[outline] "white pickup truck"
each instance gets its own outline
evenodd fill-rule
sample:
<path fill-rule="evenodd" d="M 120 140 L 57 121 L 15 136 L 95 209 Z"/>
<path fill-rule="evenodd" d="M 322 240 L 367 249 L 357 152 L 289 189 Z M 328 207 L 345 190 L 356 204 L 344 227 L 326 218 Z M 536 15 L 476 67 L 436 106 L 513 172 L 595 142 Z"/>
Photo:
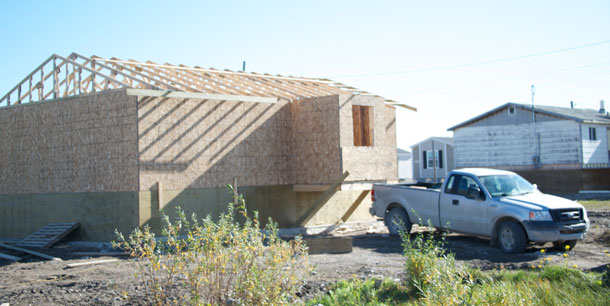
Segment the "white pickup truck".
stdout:
<path fill-rule="evenodd" d="M 451 171 L 448 175 L 440 189 L 423 189 L 397 184 L 375 184 L 372 191 L 373 203 L 370 211 L 372 215 L 383 217 L 391 234 L 396 235 L 402 230 L 409 232 L 412 224 L 421 223 L 445 230 L 490 238 L 492 245 L 499 245 L 506 253 L 521 253 L 529 242 L 541 243 L 552 242 L 559 248 L 574 247 L 578 239 L 583 239 L 590 225 L 586 210 L 579 203 L 555 196 L 543 194 L 533 185 L 515 173 L 501 170 L 478 168 L 470 168 Z"/>

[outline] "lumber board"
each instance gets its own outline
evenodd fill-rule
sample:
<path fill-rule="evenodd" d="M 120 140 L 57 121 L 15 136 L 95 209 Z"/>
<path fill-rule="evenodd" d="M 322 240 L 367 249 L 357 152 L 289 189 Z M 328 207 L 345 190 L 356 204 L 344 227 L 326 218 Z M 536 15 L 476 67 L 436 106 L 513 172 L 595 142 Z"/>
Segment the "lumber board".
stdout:
<path fill-rule="evenodd" d="M 130 253 L 124 252 L 73 252 L 72 255 L 77 256 L 130 256 Z"/>
<path fill-rule="evenodd" d="M 323 192 L 327 190 L 332 185 L 328 184 L 297 184 L 293 185 L 293 191 L 296 192 Z"/>
<path fill-rule="evenodd" d="M 2 253 L 0 253 L 0 258 L 6 259 L 12 261 L 19 261 L 22 259 L 19 257 L 10 255 Z"/>
<path fill-rule="evenodd" d="M 69 264 L 65 267 L 68 268 L 72 268 L 86 266 L 100 264 L 120 261 L 117 259 L 108 259 L 106 260 L 99 260 L 86 262 Z"/>
<path fill-rule="evenodd" d="M 15 246 L 8 245 L 3 243 L 0 243 L 0 247 L 17 251 L 19 251 L 33 255 L 46 259 L 59 261 L 63 261 L 62 260 L 61 258 L 54 257 L 46 254 Z"/>
<path fill-rule="evenodd" d="M 177 91 L 161 90 L 139 89 L 127 89 L 127 95 L 136 96 L 161 97 L 180 98 L 189 98 L 202 99 L 215 100 L 236 101 L 247 102 L 270 103 L 277 103 L 278 98 L 274 97 L 243 96 L 235 95 L 215 94 L 199 93 L 181 92 Z"/>

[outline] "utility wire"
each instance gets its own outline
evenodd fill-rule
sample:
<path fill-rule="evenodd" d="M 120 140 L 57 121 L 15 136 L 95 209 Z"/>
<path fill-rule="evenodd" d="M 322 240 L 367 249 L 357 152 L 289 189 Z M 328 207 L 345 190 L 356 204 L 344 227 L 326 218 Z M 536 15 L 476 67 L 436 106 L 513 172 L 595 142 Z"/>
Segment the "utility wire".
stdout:
<path fill-rule="evenodd" d="M 359 77 L 380 76 L 426 72 L 446 70 L 477 66 L 498 63 L 511 61 L 534 57 L 543 56 L 563 52 L 584 48 L 610 43 L 610 40 L 601 41 L 577 46 L 559 49 L 543 52 L 530 54 L 526 55 L 516 56 L 492 60 L 463 64 L 444 66 L 411 70 L 377 73 L 353 75 L 348 75 L 336 76 L 333 78 L 344 77 Z"/>

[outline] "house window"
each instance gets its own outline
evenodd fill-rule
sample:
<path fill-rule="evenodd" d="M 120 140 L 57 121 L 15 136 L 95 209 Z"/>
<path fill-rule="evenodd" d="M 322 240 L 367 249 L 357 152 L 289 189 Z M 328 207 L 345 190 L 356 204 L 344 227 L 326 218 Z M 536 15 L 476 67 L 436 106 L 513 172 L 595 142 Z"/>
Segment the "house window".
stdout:
<path fill-rule="evenodd" d="M 516 110 L 514 106 L 510 106 L 508 109 L 508 115 L 511 116 L 515 115 L 516 111 Z"/>
<path fill-rule="evenodd" d="M 353 130 L 354 146 L 373 146 L 373 112 L 371 106 L 366 106 L 352 105 L 353 125 Z"/>
<path fill-rule="evenodd" d="M 589 140 L 597 140 L 596 133 L 596 128 L 594 127 L 589 127 Z"/>
<path fill-rule="evenodd" d="M 435 160 L 436 162 L 436 168 L 442 169 L 443 167 L 443 151 L 441 150 L 435 150 L 433 155 L 432 150 L 423 151 L 423 153 L 424 169 L 433 168 L 435 167 Z"/>

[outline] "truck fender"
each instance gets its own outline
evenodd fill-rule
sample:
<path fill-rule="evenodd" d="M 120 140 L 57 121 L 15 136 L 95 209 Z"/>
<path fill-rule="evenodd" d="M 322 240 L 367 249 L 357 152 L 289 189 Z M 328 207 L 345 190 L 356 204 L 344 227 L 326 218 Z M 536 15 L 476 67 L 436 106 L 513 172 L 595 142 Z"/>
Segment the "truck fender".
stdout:
<path fill-rule="evenodd" d="M 490 242 L 492 246 L 496 246 L 497 244 L 498 229 L 500 225 L 501 224 L 506 221 L 512 221 L 520 225 L 523 229 L 525 233 L 526 237 L 526 238 L 529 242 L 529 239 L 528 234 L 523 225 L 519 220 L 513 217 L 509 216 L 505 216 L 496 220 L 494 224 L 493 225 L 490 238 L 491 238 Z"/>

